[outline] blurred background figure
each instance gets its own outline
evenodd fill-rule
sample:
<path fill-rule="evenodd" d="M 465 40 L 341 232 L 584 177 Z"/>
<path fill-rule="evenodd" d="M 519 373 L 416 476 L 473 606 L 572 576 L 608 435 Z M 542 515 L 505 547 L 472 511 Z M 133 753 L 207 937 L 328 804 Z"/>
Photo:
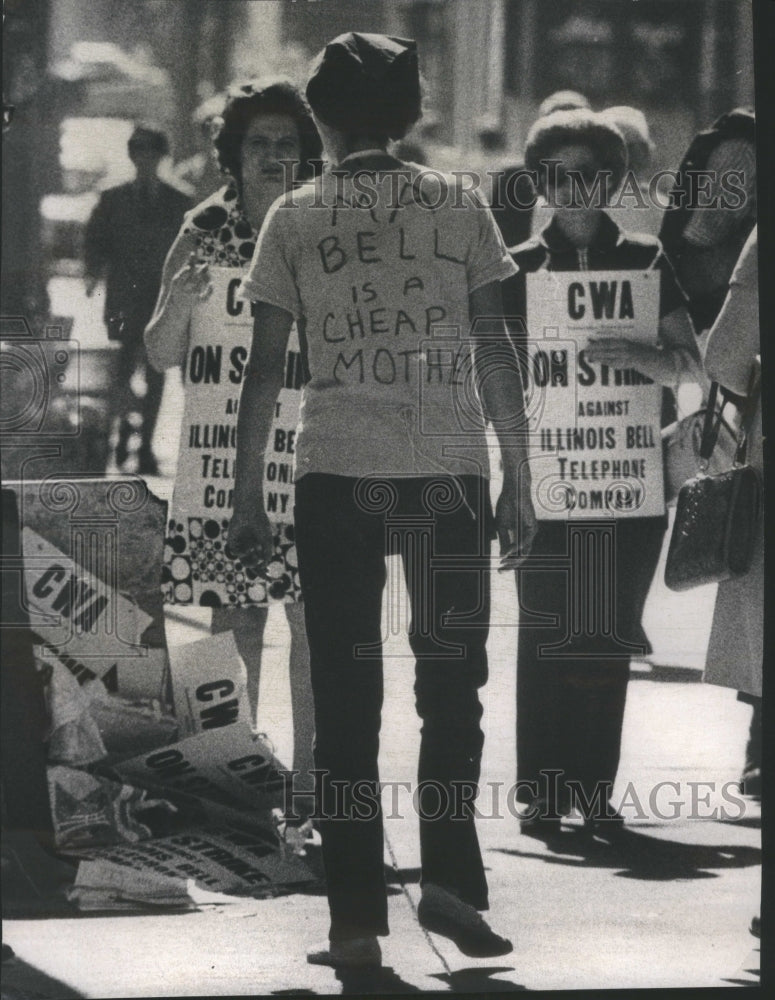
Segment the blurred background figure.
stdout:
<path fill-rule="evenodd" d="M 137 473 L 157 476 L 159 468 L 151 446 L 164 385 L 164 375 L 155 371 L 147 364 L 142 331 L 152 315 L 159 290 L 164 259 L 192 202 L 185 194 L 161 180 L 158 175 L 159 162 L 170 152 L 166 133 L 152 125 L 137 125 L 128 141 L 128 153 L 136 172 L 134 180 L 103 192 L 87 223 L 84 238 L 85 283 L 87 295 L 92 296 L 101 278 L 105 281 L 104 317 L 109 338 L 120 343 L 112 417 L 119 420 L 118 439 L 115 449 L 115 463 L 121 469 L 129 455 L 129 441 L 133 430 L 129 413 L 139 412 L 141 420 Z M 132 388 L 133 375 L 139 370 L 145 382 L 145 393 L 138 399 Z"/>
<path fill-rule="evenodd" d="M 590 102 L 584 95 L 574 90 L 565 89 L 554 92 L 542 101 L 539 107 L 537 117 L 540 118 L 557 111 L 565 111 L 579 109 L 587 109 L 591 108 Z"/>
<path fill-rule="evenodd" d="M 176 164 L 174 172 L 178 185 L 189 193 L 197 204 L 216 191 L 223 184 L 223 177 L 214 154 L 213 141 L 218 129 L 226 99 L 226 94 L 220 93 L 210 97 L 199 105 L 191 119 L 198 148 L 192 155 Z"/>
<path fill-rule="evenodd" d="M 602 119 L 611 123 L 621 132 L 627 148 L 628 170 L 623 186 L 610 210 L 614 219 L 621 228 L 629 232 L 641 232 L 657 237 L 662 221 L 662 211 L 657 204 L 650 199 L 648 189 L 649 173 L 653 160 L 655 148 L 646 118 L 642 111 L 634 107 L 622 105 L 604 109 L 600 114 Z"/>
<path fill-rule="evenodd" d="M 677 181 L 671 195 L 673 205 L 665 213 L 659 237 L 689 298 L 691 314 L 697 333 L 709 330 L 718 315 L 725 298 L 729 281 L 744 244 L 756 223 L 756 166 L 755 121 L 753 110 L 737 107 L 715 121 L 710 128 L 697 134 L 690 145 L 679 168 Z M 703 180 L 702 191 L 697 178 Z"/>

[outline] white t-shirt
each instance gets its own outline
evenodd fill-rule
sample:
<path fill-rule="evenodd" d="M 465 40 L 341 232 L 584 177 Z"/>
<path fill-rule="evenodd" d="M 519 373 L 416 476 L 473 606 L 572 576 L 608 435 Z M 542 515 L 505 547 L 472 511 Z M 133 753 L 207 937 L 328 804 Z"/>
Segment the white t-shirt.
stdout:
<path fill-rule="evenodd" d="M 297 319 L 311 377 L 303 391 L 296 451 L 296 480 L 311 471 L 356 477 L 367 475 L 413 476 L 443 473 L 489 475 L 482 411 L 473 388 L 468 294 L 489 283 L 511 276 L 516 270 L 488 208 L 473 194 L 456 187 L 456 180 L 393 160 L 400 169 L 359 175 L 332 173 L 276 202 L 266 217 L 241 294 L 283 308 Z"/>

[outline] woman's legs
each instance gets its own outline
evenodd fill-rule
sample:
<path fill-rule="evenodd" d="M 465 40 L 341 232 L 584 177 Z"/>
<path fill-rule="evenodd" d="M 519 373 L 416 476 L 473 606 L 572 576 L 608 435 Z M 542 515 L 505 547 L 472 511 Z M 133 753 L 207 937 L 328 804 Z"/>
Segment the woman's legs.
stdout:
<path fill-rule="evenodd" d="M 238 608 L 226 607 L 213 608 L 212 614 L 211 631 L 213 635 L 229 631 L 233 631 L 238 652 L 245 665 L 247 674 L 247 689 L 251 712 L 251 722 L 255 725 L 257 710 L 263 640 L 269 609 L 265 606 L 252 605 Z"/>
<path fill-rule="evenodd" d="M 295 812 L 306 818 L 313 810 L 314 776 L 310 773 L 314 766 L 313 749 L 314 727 L 314 703 L 311 686 L 309 645 L 307 638 L 304 606 L 302 602 L 292 603 L 288 602 L 284 606 L 290 632 L 289 673 L 290 681 L 294 744 L 292 768 L 296 773 L 293 784 L 295 793 L 310 792 L 309 802 L 294 797 Z"/>

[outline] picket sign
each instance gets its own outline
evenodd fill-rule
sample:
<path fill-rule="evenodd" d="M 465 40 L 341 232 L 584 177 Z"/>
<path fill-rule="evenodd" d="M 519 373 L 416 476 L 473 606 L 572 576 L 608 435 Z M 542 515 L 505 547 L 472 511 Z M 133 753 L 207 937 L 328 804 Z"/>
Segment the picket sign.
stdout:
<path fill-rule="evenodd" d="M 630 518 L 662 515 L 665 510 L 660 426 L 662 387 L 633 369 L 616 369 L 588 360 L 586 351 L 590 338 L 622 338 L 650 345 L 657 343 L 660 296 L 659 271 L 614 271 L 572 272 L 542 271 L 527 275 L 527 305 L 526 410 L 530 433 L 530 464 L 537 517 L 544 520 L 598 517 Z"/>
<path fill-rule="evenodd" d="M 233 503 L 237 424 L 240 396 L 253 334 L 253 321 L 248 303 L 236 297 L 240 279 L 228 268 L 212 268 L 210 275 L 214 291 L 205 301 L 196 302 L 192 316 L 190 345 L 185 365 L 185 401 L 176 477 L 165 546 L 165 600 L 178 604 L 227 605 L 231 603 L 260 603 L 266 600 L 267 588 L 263 581 L 249 578 L 240 563 L 225 556 L 225 547 Z M 288 344 L 284 386 L 277 401 L 268 449 L 264 490 L 266 508 L 271 520 L 279 525 L 291 523 L 294 499 L 293 461 L 302 374 L 298 337 L 294 326 Z"/>

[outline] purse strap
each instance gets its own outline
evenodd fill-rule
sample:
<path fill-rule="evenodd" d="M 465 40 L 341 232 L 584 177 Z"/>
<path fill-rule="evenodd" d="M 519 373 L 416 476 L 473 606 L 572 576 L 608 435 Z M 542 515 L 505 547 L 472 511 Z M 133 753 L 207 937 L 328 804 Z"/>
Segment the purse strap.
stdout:
<path fill-rule="evenodd" d="M 699 468 L 702 473 L 706 472 L 717 441 L 725 407 L 728 400 L 725 389 L 715 380 L 711 385 L 704 420 L 699 452 Z M 761 362 L 757 355 L 753 363 L 746 395 L 746 402 L 741 412 L 741 418 L 737 438 L 734 465 L 738 467 L 745 464 L 747 453 L 747 444 L 758 402 L 761 384 Z M 721 406 L 717 409 L 718 392 L 723 396 Z"/>
<path fill-rule="evenodd" d="M 724 395 L 723 390 L 718 382 L 712 381 L 710 388 L 705 413 L 699 451 L 699 469 L 702 474 L 707 471 L 718 437 L 724 408 L 728 400 Z M 720 391 L 723 397 L 721 406 L 717 409 L 717 402 Z"/>
<path fill-rule="evenodd" d="M 741 417 L 737 440 L 737 447 L 734 462 L 735 467 L 739 467 L 745 464 L 747 455 L 747 447 L 759 398 L 761 386 L 761 361 L 758 355 L 754 360 L 752 367 L 746 394 L 746 402 L 741 412 Z"/>

